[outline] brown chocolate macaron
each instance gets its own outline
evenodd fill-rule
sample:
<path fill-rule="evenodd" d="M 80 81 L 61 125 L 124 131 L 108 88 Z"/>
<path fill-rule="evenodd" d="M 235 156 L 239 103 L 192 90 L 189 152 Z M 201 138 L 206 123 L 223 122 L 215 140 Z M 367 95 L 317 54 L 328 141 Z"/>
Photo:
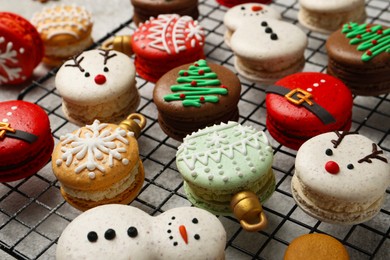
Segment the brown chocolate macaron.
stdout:
<path fill-rule="evenodd" d="M 137 26 L 140 23 L 147 21 L 151 17 L 156 17 L 160 14 L 169 14 L 173 13 L 178 14 L 181 16 L 186 15 L 191 16 L 195 20 L 199 17 L 198 4 L 198 0 L 130 0 L 134 8 L 134 14 L 133 19 Z"/>
<path fill-rule="evenodd" d="M 326 43 L 326 47 L 329 58 L 327 72 L 329 74 L 339 78 L 350 88 L 353 94 L 370 96 L 388 93 L 390 92 L 390 55 L 389 51 L 390 45 L 388 42 L 390 38 L 390 28 L 380 25 L 351 23 L 344 24 L 342 28 L 330 35 Z"/>
<path fill-rule="evenodd" d="M 202 128 L 223 122 L 233 121 L 237 121 L 239 116 L 237 106 L 240 96 L 241 88 L 241 84 L 237 76 L 230 70 L 220 65 L 209 63 L 204 60 L 200 60 L 192 64 L 188 64 L 180 66 L 166 73 L 156 84 L 154 89 L 153 98 L 159 112 L 158 119 L 161 129 L 169 136 L 180 141 L 187 135 Z"/>

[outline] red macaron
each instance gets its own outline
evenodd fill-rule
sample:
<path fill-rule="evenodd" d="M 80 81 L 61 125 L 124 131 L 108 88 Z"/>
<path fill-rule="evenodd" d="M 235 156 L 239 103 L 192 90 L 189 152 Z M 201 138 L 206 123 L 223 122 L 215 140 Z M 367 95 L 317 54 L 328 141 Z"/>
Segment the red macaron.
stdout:
<path fill-rule="evenodd" d="M 49 160 L 54 146 L 54 141 L 51 132 L 49 119 L 45 111 L 37 105 L 29 102 L 16 100 L 12 101 L 0 102 L 0 182 L 7 182 L 25 178 L 35 173 L 45 166 Z"/>
<path fill-rule="evenodd" d="M 218 3 L 222 5 L 227 7 L 231 7 L 242 4 L 249 3 L 255 3 L 268 4 L 272 2 L 272 0 L 216 0 Z"/>
<path fill-rule="evenodd" d="M 266 126 L 271 136 L 282 145 L 296 150 L 307 140 L 317 135 L 327 132 L 339 130 L 344 131 L 350 130 L 351 122 L 353 101 L 351 92 L 342 81 L 326 74 L 315 72 L 303 72 L 290 75 L 276 82 L 275 85 L 268 86 L 266 90 L 266 105 L 267 111 Z"/>
<path fill-rule="evenodd" d="M 139 26 L 132 36 L 132 47 L 135 54 L 135 64 L 137 73 L 143 78 L 148 81 L 155 82 L 163 75 L 170 70 L 183 64 L 191 63 L 200 59 L 204 58 L 203 46 L 205 41 L 205 34 L 203 28 L 199 25 L 198 21 L 194 21 L 190 16 L 180 16 L 176 14 L 163 14 L 155 18 L 151 18 L 143 24 L 139 24 Z"/>
<path fill-rule="evenodd" d="M 44 46 L 39 34 L 32 24 L 21 16 L 12 13 L 4 12 L 0 12 L 0 85 L 6 85 L 19 84 L 27 80 L 32 74 L 34 69 L 42 60 L 44 53 Z"/>

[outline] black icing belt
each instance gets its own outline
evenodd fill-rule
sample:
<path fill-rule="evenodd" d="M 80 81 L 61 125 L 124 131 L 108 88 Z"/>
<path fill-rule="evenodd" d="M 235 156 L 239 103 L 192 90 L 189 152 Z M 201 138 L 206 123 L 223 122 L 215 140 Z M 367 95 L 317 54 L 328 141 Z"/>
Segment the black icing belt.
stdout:
<path fill-rule="evenodd" d="M 310 99 L 311 104 L 307 103 L 309 102 L 304 102 L 296 106 L 302 106 L 313 113 L 315 115 L 326 125 L 336 122 L 335 118 L 325 109 L 315 102 L 314 100 Z M 266 93 L 272 93 L 277 94 L 282 96 L 286 96 L 288 94 L 292 91 L 295 91 L 285 87 L 279 86 L 268 86 L 266 90 Z M 299 91 L 298 91 L 296 91 L 292 96 L 291 94 L 291 98 L 297 101 L 301 100 L 301 97 L 297 96 L 303 93 Z M 286 97 L 286 99 L 290 101 L 290 99 Z"/>
<path fill-rule="evenodd" d="M 35 142 L 38 138 L 38 136 L 25 132 L 20 130 L 16 130 L 13 134 L 13 132 L 6 132 L 5 136 L 8 137 L 18 139 L 25 141 L 29 143 L 31 143 Z"/>

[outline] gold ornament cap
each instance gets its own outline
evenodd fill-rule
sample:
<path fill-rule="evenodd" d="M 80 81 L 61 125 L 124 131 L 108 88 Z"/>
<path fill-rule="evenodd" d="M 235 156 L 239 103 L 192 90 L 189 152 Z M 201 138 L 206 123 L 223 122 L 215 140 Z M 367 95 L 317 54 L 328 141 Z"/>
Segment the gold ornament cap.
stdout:
<path fill-rule="evenodd" d="M 240 222 L 241 226 L 247 231 L 254 232 L 265 229 L 268 223 L 267 219 L 264 213 L 260 202 L 257 196 L 253 192 L 247 191 L 236 193 L 233 197 L 230 204 L 233 212 L 235 216 Z"/>
<path fill-rule="evenodd" d="M 121 36 L 116 36 L 107 40 L 102 44 L 102 48 L 106 50 L 110 49 L 121 52 L 125 54 L 130 57 L 133 53 L 131 43 L 131 35 L 123 35 Z"/>
<path fill-rule="evenodd" d="M 118 126 L 126 130 L 131 131 L 134 133 L 134 137 L 138 139 L 138 138 L 140 135 L 142 130 L 146 125 L 147 120 L 146 119 L 144 116 L 138 113 L 135 113 L 131 114 L 124 120 Z M 138 122 L 134 121 L 137 120 Z"/>

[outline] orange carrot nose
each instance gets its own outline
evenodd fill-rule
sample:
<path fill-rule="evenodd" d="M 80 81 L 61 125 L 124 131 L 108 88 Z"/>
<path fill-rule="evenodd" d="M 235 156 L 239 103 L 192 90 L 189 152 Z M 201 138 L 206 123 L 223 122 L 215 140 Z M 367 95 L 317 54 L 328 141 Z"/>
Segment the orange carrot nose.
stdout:
<path fill-rule="evenodd" d="M 257 11 L 261 11 L 263 8 L 260 6 L 255 6 L 257 5 L 253 6 L 252 7 L 252 11 L 257 12 Z"/>
<path fill-rule="evenodd" d="M 185 243 L 188 244 L 188 238 L 186 228 L 184 225 L 180 225 L 182 226 L 179 226 L 179 231 Z"/>

